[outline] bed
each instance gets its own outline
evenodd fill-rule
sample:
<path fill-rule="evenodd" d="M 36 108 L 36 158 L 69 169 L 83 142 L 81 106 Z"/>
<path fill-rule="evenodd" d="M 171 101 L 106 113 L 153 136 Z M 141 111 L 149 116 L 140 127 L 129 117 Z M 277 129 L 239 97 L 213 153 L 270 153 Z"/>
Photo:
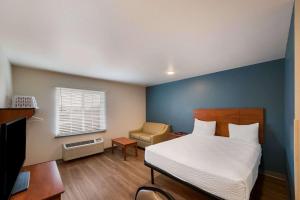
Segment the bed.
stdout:
<path fill-rule="evenodd" d="M 197 190 L 204 192 L 218 199 L 227 199 L 238 200 L 249 199 L 251 191 L 257 178 L 259 165 L 261 158 L 261 144 L 263 140 L 264 113 L 263 109 L 198 109 L 194 111 L 194 118 L 206 121 L 216 121 L 216 136 L 201 136 L 192 134 L 168 141 L 147 147 L 145 153 L 145 165 L 151 168 L 151 180 L 154 184 L 154 170 L 166 175 Z M 260 144 L 252 144 L 228 138 L 228 123 L 243 124 L 249 124 L 259 122 L 259 140 Z"/>

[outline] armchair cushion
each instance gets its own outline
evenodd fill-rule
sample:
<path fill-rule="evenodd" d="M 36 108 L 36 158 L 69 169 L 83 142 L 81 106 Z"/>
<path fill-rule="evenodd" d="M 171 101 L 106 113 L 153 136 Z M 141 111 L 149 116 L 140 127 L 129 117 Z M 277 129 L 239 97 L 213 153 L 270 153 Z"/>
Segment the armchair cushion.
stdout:
<path fill-rule="evenodd" d="M 151 137 L 154 135 L 152 134 L 140 132 L 132 132 L 131 134 L 130 132 L 130 137 L 134 139 L 141 140 L 147 142 L 151 142 Z"/>
<path fill-rule="evenodd" d="M 130 132 L 130 134 L 129 134 L 131 138 L 139 139 L 140 135 L 144 133 L 140 132 Z"/>
<path fill-rule="evenodd" d="M 139 138 L 141 140 L 147 142 L 152 142 L 152 140 L 153 134 L 151 134 L 143 133 L 145 134 L 141 134 Z"/>

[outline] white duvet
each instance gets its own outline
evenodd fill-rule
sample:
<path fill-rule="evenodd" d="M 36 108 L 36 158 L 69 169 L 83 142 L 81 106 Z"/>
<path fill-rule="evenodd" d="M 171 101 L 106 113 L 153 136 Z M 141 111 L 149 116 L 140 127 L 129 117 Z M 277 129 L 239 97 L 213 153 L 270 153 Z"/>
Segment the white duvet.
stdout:
<path fill-rule="evenodd" d="M 258 175 L 258 167 L 260 163 L 261 155 L 261 146 L 258 144 L 251 144 L 224 137 L 212 136 L 200 136 L 191 134 L 189 135 L 147 147 L 145 151 L 145 161 L 171 174 L 176 177 L 192 184 L 195 186 L 224 199 L 237 200 L 245 200 L 249 199 L 251 191 Z"/>

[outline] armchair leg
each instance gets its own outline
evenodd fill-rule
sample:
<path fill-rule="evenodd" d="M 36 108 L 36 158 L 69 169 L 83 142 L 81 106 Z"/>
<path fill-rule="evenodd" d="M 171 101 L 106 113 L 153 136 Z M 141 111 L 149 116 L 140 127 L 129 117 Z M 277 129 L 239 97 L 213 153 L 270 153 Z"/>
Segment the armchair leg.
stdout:
<path fill-rule="evenodd" d="M 154 171 L 152 167 L 151 170 L 151 183 L 154 184 Z"/>

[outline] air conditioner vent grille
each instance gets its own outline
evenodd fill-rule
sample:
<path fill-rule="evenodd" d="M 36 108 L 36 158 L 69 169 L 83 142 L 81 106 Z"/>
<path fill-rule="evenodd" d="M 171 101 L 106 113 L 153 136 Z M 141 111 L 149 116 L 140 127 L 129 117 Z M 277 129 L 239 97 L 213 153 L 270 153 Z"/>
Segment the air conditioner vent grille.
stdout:
<path fill-rule="evenodd" d="M 65 146 L 68 148 L 78 146 L 89 144 L 95 143 L 94 142 L 94 140 L 89 140 L 85 141 L 77 142 L 66 144 Z"/>
<path fill-rule="evenodd" d="M 103 138 L 95 138 L 91 140 L 81 141 L 75 141 L 71 143 L 63 144 L 62 147 L 62 157 L 64 161 L 66 161 L 87 156 L 104 152 L 104 142 Z"/>

